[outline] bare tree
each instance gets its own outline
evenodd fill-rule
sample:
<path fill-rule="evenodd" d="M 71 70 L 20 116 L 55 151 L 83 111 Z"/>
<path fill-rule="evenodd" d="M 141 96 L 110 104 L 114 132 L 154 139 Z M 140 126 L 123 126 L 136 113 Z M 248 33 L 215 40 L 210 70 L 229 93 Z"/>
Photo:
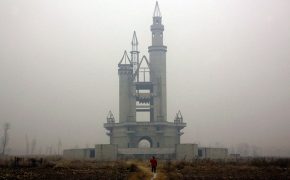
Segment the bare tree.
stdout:
<path fill-rule="evenodd" d="M 49 153 L 49 147 L 47 145 L 46 148 L 45 154 L 48 155 Z"/>
<path fill-rule="evenodd" d="M 26 145 L 26 155 L 30 154 L 29 153 L 29 140 L 27 134 L 25 135 Z"/>
<path fill-rule="evenodd" d="M 2 139 L 2 154 L 4 157 L 5 153 L 5 149 L 8 143 L 8 131 L 10 128 L 10 124 L 9 123 L 5 123 L 3 127 L 4 133 Z"/>
<path fill-rule="evenodd" d="M 31 143 L 31 154 L 33 154 L 36 147 L 36 143 L 37 143 L 36 139 L 34 138 Z"/>
<path fill-rule="evenodd" d="M 62 149 L 62 143 L 61 139 L 59 139 L 58 144 L 58 154 L 59 156 Z"/>
<path fill-rule="evenodd" d="M 42 153 L 42 147 L 40 147 L 39 150 L 38 154 L 41 155 Z"/>
<path fill-rule="evenodd" d="M 49 155 L 52 155 L 53 150 L 52 145 L 50 145 L 49 150 Z"/>

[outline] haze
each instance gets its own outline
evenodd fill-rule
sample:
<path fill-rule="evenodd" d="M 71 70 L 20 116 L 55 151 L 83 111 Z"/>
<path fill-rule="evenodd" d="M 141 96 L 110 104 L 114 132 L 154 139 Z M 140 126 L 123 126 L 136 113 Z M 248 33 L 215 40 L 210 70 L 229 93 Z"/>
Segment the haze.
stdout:
<path fill-rule="evenodd" d="M 86 147 L 101 143 L 110 143 L 103 127 L 108 111 L 111 110 L 118 121 L 118 82 L 117 65 L 125 49 L 129 50 L 133 31 L 136 30 L 141 54 L 148 55 L 147 48 L 151 42 L 150 28 L 155 1 L 151 0 L 124 0 L 120 1 L 108 0 L 87 0 L 83 1 L 71 0 L 1 0 L 0 5 L 0 125 L 10 122 L 9 154 L 26 154 L 26 137 L 30 140 L 37 139 L 36 153 L 47 153 L 47 148 L 51 147 L 56 151 L 58 140 L 62 141 L 62 148 Z M 160 0 L 159 3 L 165 28 L 164 41 L 168 48 L 167 65 L 168 121 L 173 121 L 176 112 L 180 109 L 187 125 L 181 138 L 183 143 L 197 143 L 208 146 L 224 146 L 230 148 L 230 152 L 238 152 L 239 148 L 247 146 L 258 151 L 260 155 L 283 156 L 290 156 L 290 10 L 290 0 L 196 0 L 192 1 L 168 0 Z"/>

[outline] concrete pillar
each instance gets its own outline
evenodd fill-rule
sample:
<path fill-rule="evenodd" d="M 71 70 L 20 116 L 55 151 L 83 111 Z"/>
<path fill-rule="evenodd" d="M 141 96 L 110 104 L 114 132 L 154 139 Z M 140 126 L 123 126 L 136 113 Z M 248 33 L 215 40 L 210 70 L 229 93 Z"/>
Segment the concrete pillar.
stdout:
<path fill-rule="evenodd" d="M 119 76 L 119 121 L 120 123 L 130 121 L 136 121 L 136 110 L 135 112 L 136 106 L 136 99 L 134 95 L 135 91 L 135 87 L 133 84 L 132 74 L 133 72 L 133 68 L 132 64 L 119 64 L 119 68 L 118 72 Z"/>
<path fill-rule="evenodd" d="M 153 17 L 153 24 L 151 25 L 152 39 L 152 46 L 149 46 L 148 50 L 149 54 L 150 64 L 150 80 L 152 81 L 153 85 L 153 92 L 155 96 L 154 95 L 153 104 L 154 108 L 153 113 L 154 121 L 167 121 L 167 104 L 166 81 L 166 55 L 167 47 L 163 45 L 163 35 L 164 27 L 162 24 L 162 18 L 160 17 Z"/>

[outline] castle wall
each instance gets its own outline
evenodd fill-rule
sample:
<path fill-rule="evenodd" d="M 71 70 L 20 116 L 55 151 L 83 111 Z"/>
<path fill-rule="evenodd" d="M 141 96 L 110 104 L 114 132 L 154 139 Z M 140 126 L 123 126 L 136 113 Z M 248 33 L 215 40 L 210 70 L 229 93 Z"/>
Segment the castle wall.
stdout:
<path fill-rule="evenodd" d="M 157 147 L 149 148 L 119 148 L 118 145 L 106 144 L 99 144 L 94 147 L 96 148 L 74 149 L 64 150 L 63 155 L 64 158 L 69 159 L 93 160 L 102 161 L 109 161 L 133 159 L 148 159 L 153 156 L 157 157 L 159 159 L 165 159 L 180 160 L 191 161 L 197 159 L 223 159 L 228 158 L 228 149 L 224 148 L 216 148 L 200 147 L 196 144 L 177 144 L 172 148 L 155 148 Z"/>
<path fill-rule="evenodd" d="M 131 159 L 149 159 L 153 156 L 154 156 L 158 159 L 174 159 L 175 157 L 175 148 L 121 148 L 119 149 L 118 150 L 118 159 L 124 159 L 122 160 Z"/>
<path fill-rule="evenodd" d="M 117 155 L 118 147 L 117 145 L 107 144 L 99 144 L 95 145 L 95 160 L 102 161 L 113 161 L 117 160 Z"/>
<path fill-rule="evenodd" d="M 196 144 L 177 144 L 176 147 L 176 160 L 183 160 L 190 161 L 196 159 L 198 155 L 198 145 Z"/>
<path fill-rule="evenodd" d="M 156 148 L 160 147 L 161 148 L 175 148 L 175 144 L 179 144 L 180 142 L 180 136 L 178 132 L 178 128 L 172 124 L 168 123 L 158 124 L 159 123 L 143 122 L 138 122 L 135 124 L 120 124 L 116 125 L 112 131 L 110 136 L 111 140 L 110 143 L 118 145 L 119 148 L 137 148 L 140 141 L 140 140 L 145 139 L 147 140 L 151 143 L 151 147 Z"/>

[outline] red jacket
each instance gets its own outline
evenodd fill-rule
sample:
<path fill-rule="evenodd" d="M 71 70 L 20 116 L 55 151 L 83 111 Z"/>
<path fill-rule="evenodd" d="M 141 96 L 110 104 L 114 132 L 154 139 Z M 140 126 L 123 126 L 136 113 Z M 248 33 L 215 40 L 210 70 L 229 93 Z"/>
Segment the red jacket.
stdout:
<path fill-rule="evenodd" d="M 155 159 L 150 159 L 151 166 L 153 167 L 157 167 L 157 160 Z"/>

